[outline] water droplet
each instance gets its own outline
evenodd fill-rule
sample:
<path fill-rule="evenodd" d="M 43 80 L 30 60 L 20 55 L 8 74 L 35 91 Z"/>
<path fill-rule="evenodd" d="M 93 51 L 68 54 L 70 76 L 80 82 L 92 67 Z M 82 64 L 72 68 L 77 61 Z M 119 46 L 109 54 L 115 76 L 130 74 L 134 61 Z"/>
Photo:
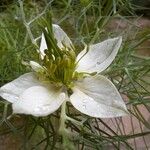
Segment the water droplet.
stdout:
<path fill-rule="evenodd" d="M 84 104 L 82 105 L 84 109 L 86 109 L 86 105 Z"/>
<path fill-rule="evenodd" d="M 99 104 L 97 107 L 97 110 L 100 110 L 101 108 Z"/>
<path fill-rule="evenodd" d="M 66 97 L 65 93 L 61 93 L 59 96 L 60 99 L 65 99 Z"/>
<path fill-rule="evenodd" d="M 46 111 L 50 108 L 48 106 L 44 106 L 40 109 L 43 111 Z"/>
<path fill-rule="evenodd" d="M 86 103 L 87 101 L 87 99 L 83 99 L 83 103 Z"/>
<path fill-rule="evenodd" d="M 36 111 L 36 113 L 41 111 L 40 107 L 36 107 L 34 110 L 35 113 Z"/>
<path fill-rule="evenodd" d="M 97 65 L 100 65 L 101 63 L 102 62 L 97 62 Z"/>

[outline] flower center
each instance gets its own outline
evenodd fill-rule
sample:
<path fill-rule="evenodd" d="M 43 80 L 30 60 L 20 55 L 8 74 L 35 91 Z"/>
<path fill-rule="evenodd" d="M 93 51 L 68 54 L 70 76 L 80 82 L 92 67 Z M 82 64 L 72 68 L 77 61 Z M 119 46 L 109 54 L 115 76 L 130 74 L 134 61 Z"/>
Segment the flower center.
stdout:
<path fill-rule="evenodd" d="M 75 55 L 74 51 L 70 50 L 71 51 L 61 50 L 62 55 L 58 56 L 56 56 L 52 54 L 50 55 L 51 54 L 46 54 L 43 61 L 43 66 L 47 69 L 48 77 L 49 80 L 56 83 L 62 83 L 64 85 L 68 86 L 71 82 L 73 80 L 74 72 L 76 66 L 75 59 Z M 49 52 L 47 51 L 49 50 L 45 50 L 45 53 Z"/>
<path fill-rule="evenodd" d="M 70 85 L 74 75 L 75 67 L 76 69 L 76 64 L 75 59 L 76 61 L 76 55 L 73 47 L 66 47 L 65 43 L 63 43 L 62 41 L 58 41 L 54 38 L 54 34 L 53 33 L 52 28 L 46 28 L 48 29 L 43 29 L 43 31 L 45 38 L 47 46 L 47 49 L 44 51 L 46 55 L 45 54 L 43 61 L 42 59 L 43 64 L 42 65 L 46 68 L 47 72 L 47 76 L 49 80 L 55 83 L 60 83 L 68 87 Z M 57 42 L 62 42 L 63 47 L 63 48 L 58 47 Z"/>

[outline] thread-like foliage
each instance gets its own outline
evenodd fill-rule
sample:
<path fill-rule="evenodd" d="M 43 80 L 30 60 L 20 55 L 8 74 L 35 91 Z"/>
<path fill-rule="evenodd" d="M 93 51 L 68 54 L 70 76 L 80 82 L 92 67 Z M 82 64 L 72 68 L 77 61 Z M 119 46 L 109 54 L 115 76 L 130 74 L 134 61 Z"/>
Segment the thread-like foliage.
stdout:
<path fill-rule="evenodd" d="M 88 117 L 78 112 L 69 104 L 67 104 L 67 112 L 70 117 L 82 123 L 82 126 L 70 120 L 65 123 L 70 132 L 69 140 L 66 144 L 68 149 L 87 149 L 100 150 L 108 148 L 117 149 L 140 149 L 139 140 L 142 141 L 144 149 L 148 149 L 150 146 L 148 142 L 148 138 L 150 135 L 150 124 L 148 116 L 150 111 L 149 102 L 150 104 L 150 67 L 149 69 L 150 59 L 149 54 L 143 55 L 140 54 L 141 50 L 148 49 L 150 48 L 142 45 L 150 40 L 150 30 L 146 28 L 143 29 L 136 25 L 139 18 L 134 14 L 134 6 L 127 0 L 99 0 L 101 1 L 93 0 L 94 1 L 86 0 L 66 0 L 60 1 L 50 0 L 47 2 L 43 0 L 41 1 L 31 1 L 27 0 L 23 1 L 19 0 L 14 2 L 1 4 L 0 23 L 0 86 L 16 78 L 22 74 L 29 71 L 31 69 L 26 64 L 31 60 L 39 60 L 37 52 L 37 45 L 39 45 L 40 37 L 42 32 L 40 26 L 41 19 L 45 17 L 50 11 L 53 17 L 53 22 L 60 25 L 67 33 L 71 38 L 74 43 L 78 53 L 81 51 L 84 44 L 90 44 L 102 41 L 104 39 L 118 35 L 123 36 L 123 44 L 117 57 L 112 65 L 103 74 L 107 75 L 119 90 L 126 102 L 131 115 L 127 117 L 112 119 L 97 119 Z M 42 117 L 38 118 L 30 116 L 18 115 L 11 115 L 12 112 L 10 104 L 1 98 L 0 103 L 0 136 L 4 136 L 9 135 L 8 138 L 11 138 L 12 134 L 15 135 L 16 140 L 18 143 L 15 149 L 60 149 L 62 142 L 62 138 L 58 133 L 60 113 L 60 110 L 46 117 Z M 123 21 L 126 25 L 123 29 L 119 26 Z M 113 25 L 115 21 L 119 22 L 114 29 Z"/>

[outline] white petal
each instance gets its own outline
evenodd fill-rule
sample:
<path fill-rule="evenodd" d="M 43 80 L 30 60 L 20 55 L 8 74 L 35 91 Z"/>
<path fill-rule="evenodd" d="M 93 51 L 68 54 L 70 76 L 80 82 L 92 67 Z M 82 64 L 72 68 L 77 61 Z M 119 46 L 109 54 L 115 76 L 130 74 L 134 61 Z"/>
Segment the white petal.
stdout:
<path fill-rule="evenodd" d="M 12 103 L 18 100 L 20 95 L 21 94 L 27 89 L 33 86 L 40 85 L 42 84 L 39 82 L 34 74 L 35 73 L 30 72 L 32 73 L 27 73 L 23 75 L 22 75 L 18 78 L 14 80 L 13 81 L 6 84 L 0 88 L 0 96 Z"/>
<path fill-rule="evenodd" d="M 97 44 L 91 45 L 89 48 L 89 50 L 86 55 L 86 52 L 86 50 L 81 51 L 77 57 L 77 61 L 79 60 L 78 65 L 76 71 L 81 72 L 85 72 L 89 73 L 96 72 L 98 73 L 101 72 L 107 68 L 112 62 L 115 58 L 120 47 L 122 42 L 122 37 L 116 37 L 118 38 L 109 39 Z M 82 56 L 84 57 L 80 60 L 80 59 Z M 84 54 L 85 54 L 85 56 L 83 56 Z"/>
<path fill-rule="evenodd" d="M 59 26 L 55 24 L 53 24 L 53 28 L 54 36 L 57 41 L 57 43 L 58 47 L 62 49 L 64 46 L 62 45 L 65 45 L 67 47 L 72 48 L 72 43 L 70 39 L 67 35 L 60 27 L 61 26 Z M 42 35 L 40 47 L 40 51 L 43 57 L 45 55 L 44 52 L 45 49 L 47 49 L 47 47 L 44 35 L 43 33 Z"/>
<path fill-rule="evenodd" d="M 123 101 L 118 91 L 112 83 L 112 82 L 103 76 L 99 76 L 101 75 L 97 76 L 84 78 L 82 81 L 78 81 L 73 89 L 73 93 L 70 98 L 70 100 L 74 107 L 84 114 L 94 117 L 105 118 L 112 117 L 116 117 L 126 115 L 128 114 L 128 112 L 124 102 Z"/>
<path fill-rule="evenodd" d="M 54 37 L 56 38 L 58 47 L 63 48 L 64 46 L 62 45 L 65 45 L 67 47 L 72 48 L 72 43 L 70 39 L 67 35 L 60 27 L 61 26 L 59 26 L 55 24 L 53 24 Z"/>
<path fill-rule="evenodd" d="M 46 116 L 55 111 L 59 108 L 65 99 L 65 94 L 60 92 L 61 91 L 56 90 L 53 88 L 41 86 L 33 86 L 35 87 L 31 87 L 26 90 L 20 95 L 19 100 L 14 103 L 13 104 L 13 112 L 19 114 L 30 114 L 34 116 Z"/>
<path fill-rule="evenodd" d="M 30 61 L 30 65 L 32 69 L 36 72 L 43 72 L 44 70 L 44 69 L 41 65 L 34 61 Z"/>
<path fill-rule="evenodd" d="M 40 54 L 42 59 L 43 59 L 45 55 L 44 50 L 48 48 L 47 47 L 44 35 L 42 32 L 42 36 L 40 46 Z"/>

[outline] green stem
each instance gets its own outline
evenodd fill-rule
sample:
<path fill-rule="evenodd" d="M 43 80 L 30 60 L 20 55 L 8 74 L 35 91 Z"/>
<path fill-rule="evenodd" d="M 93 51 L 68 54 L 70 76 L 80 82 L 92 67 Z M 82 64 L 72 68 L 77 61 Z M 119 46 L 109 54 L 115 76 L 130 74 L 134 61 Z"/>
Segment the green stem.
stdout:
<path fill-rule="evenodd" d="M 68 120 L 80 126 L 84 125 L 83 124 L 83 123 L 72 118 L 68 116 L 66 116 L 66 120 Z"/>
<path fill-rule="evenodd" d="M 61 108 L 60 122 L 60 126 L 59 131 L 61 135 L 62 133 L 62 136 L 65 131 L 65 127 L 66 115 L 66 100 L 65 100 L 62 105 Z"/>
<path fill-rule="evenodd" d="M 21 17 L 22 15 L 23 24 L 25 25 L 26 29 L 31 41 L 36 47 L 37 49 L 38 47 L 38 45 L 35 40 L 30 29 L 29 25 L 26 21 L 26 20 L 23 7 L 23 2 L 20 0 L 19 1 L 20 9 Z"/>
<path fill-rule="evenodd" d="M 67 150 L 75 150 L 75 148 L 73 144 L 73 143 L 70 142 L 70 135 L 68 130 L 66 129 L 65 124 L 66 120 L 72 121 L 74 123 L 78 125 L 82 125 L 83 124 L 74 119 L 67 116 L 66 113 L 66 104 L 67 100 L 65 100 L 62 105 L 61 109 L 60 122 L 59 132 L 62 136 L 63 142 L 63 148 Z"/>
<path fill-rule="evenodd" d="M 60 133 L 64 133 L 66 131 L 65 127 L 65 123 L 67 119 L 68 120 L 80 126 L 82 126 L 82 122 L 76 120 L 66 115 L 66 104 L 67 100 L 65 100 L 62 105 L 61 110 L 60 122 L 60 126 L 59 131 Z"/>

